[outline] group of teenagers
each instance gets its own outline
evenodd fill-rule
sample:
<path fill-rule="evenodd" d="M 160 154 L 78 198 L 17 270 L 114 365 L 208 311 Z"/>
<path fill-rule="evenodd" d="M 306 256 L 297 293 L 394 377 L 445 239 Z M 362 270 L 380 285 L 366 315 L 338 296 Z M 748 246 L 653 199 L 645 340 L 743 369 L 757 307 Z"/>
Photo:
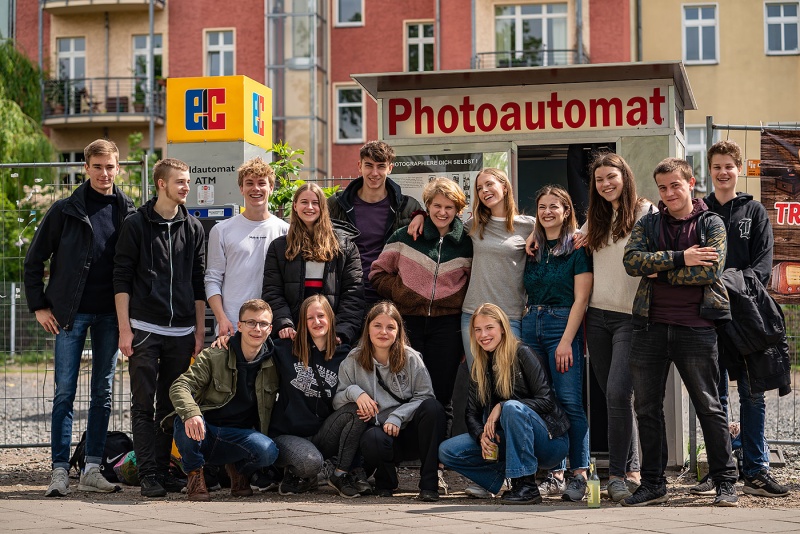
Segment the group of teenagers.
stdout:
<path fill-rule="evenodd" d="M 467 198 L 454 180 L 435 178 L 424 187 L 422 206 L 390 179 L 395 151 L 379 140 L 361 147 L 358 179 L 328 199 L 315 183 L 302 184 L 293 196 L 288 224 L 267 209 L 276 178 L 271 167 L 256 157 L 238 170 L 245 211 L 211 228 L 205 265 L 202 227 L 184 208 L 189 187 L 188 166 L 177 160 L 161 160 L 153 170 L 158 196 L 137 210 L 114 184 L 119 153 L 110 141 L 97 141 L 85 149 L 88 182 L 51 208 L 38 230 L 25 261 L 28 304 L 46 330 L 56 335 L 56 394 L 53 411 L 53 472 L 46 496 L 70 493 L 64 462 L 69 451 L 76 373 L 59 372 L 59 360 L 92 329 L 93 369 L 85 467 L 78 488 L 87 491 L 120 491 L 98 471 L 110 409 L 110 380 L 97 337 L 97 316 L 115 320 L 121 353 L 129 359 L 133 437 L 143 496 L 156 497 L 185 488 L 189 500 L 210 500 L 204 465 L 224 465 L 236 497 L 275 487 L 282 494 L 299 494 L 326 483 L 344 497 L 372 494 L 391 496 L 398 488 L 397 465 L 404 460 L 420 459 L 419 501 L 437 501 L 447 468 L 473 481 L 465 493 L 476 498 L 501 494 L 502 504 L 535 504 L 546 494 L 577 502 L 585 498 L 589 465 L 589 427 L 584 405 L 585 345 L 608 407 L 609 498 L 630 507 L 666 502 L 667 446 L 663 402 L 669 363 L 674 363 L 696 408 L 705 438 L 711 475 L 690 491 L 714 497 L 714 505 L 735 506 L 737 473 L 727 419 L 727 372 L 737 379 L 741 406 L 744 492 L 768 497 L 789 494 L 769 473 L 763 381 L 751 388 L 752 371 L 736 355 L 718 356 L 718 327 L 732 317 L 723 275 L 724 268 L 751 269 L 762 285 L 770 278 L 773 238 L 765 209 L 752 196 L 734 191 L 743 160 L 738 145 L 724 140 L 710 148 L 707 160 L 716 191 L 704 199 L 694 198 L 695 177 L 687 161 L 667 157 L 652 172 L 662 201 L 656 206 L 638 195 L 631 167 L 616 153 L 598 153 L 589 167 L 589 209 L 581 229 L 569 193 L 558 185 L 545 186 L 535 195 L 536 217 L 519 214 L 509 179 L 501 169 L 485 168 L 476 176 L 471 218 L 461 221 Z M 459 366 L 465 358 L 470 374 L 464 434 L 451 437 L 453 392 Z M 215 314 L 219 336 L 210 348 L 201 350 L 205 301 Z M 58 274 L 83 245 L 91 261 L 70 271 L 72 286 L 60 289 Z M 51 237 L 73 224 L 94 237 L 88 244 Z M 186 482 L 169 474 L 170 448 L 174 437 Z M 93 204 L 117 206 L 105 229 Z M 91 254 L 113 260 L 99 273 Z M 110 286 L 111 310 L 96 310 Z M 50 282 L 44 290 L 43 262 L 50 259 Z"/>

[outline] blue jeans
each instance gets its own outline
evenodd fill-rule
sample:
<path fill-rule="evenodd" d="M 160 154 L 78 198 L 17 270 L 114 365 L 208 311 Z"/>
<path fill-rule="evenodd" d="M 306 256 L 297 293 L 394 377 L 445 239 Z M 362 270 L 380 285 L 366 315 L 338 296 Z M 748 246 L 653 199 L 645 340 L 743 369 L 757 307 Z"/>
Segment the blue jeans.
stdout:
<path fill-rule="evenodd" d="M 642 327 L 635 326 L 632 337 L 630 362 L 634 391 L 634 404 L 638 422 L 642 453 L 641 462 L 641 479 L 651 485 L 661 486 L 667 482 L 664 475 L 667 459 L 666 435 L 663 405 L 667 375 L 670 363 L 674 364 L 695 407 L 703 432 L 709 465 L 709 473 L 715 484 L 725 481 L 733 483 L 737 480 L 735 464 L 731 454 L 730 436 L 726 418 L 721 406 L 717 388 L 719 377 L 716 333 L 713 327 L 698 328 L 655 323 Z"/>
<path fill-rule="evenodd" d="M 556 371 L 555 353 L 566 327 L 571 307 L 532 306 L 522 321 L 522 341 L 530 346 L 533 350 L 542 355 L 546 355 L 556 397 L 562 405 L 570 422 L 569 437 L 569 459 L 571 469 L 586 469 L 589 465 L 589 425 L 583 405 L 584 347 L 582 328 L 578 330 L 572 342 L 573 364 L 566 373 Z M 561 469 L 566 469 L 566 463 L 562 461 Z"/>
<path fill-rule="evenodd" d="M 742 473 L 747 477 L 753 477 L 763 470 L 769 470 L 769 447 L 765 437 L 765 426 L 766 410 L 764 392 L 752 393 L 746 372 L 741 372 L 737 382 L 740 405 L 740 413 L 741 433 L 732 444 L 733 449 L 741 447 L 743 459 Z M 718 389 L 723 410 L 728 414 L 728 372 L 724 367 L 720 369 L 720 378 Z"/>
<path fill-rule="evenodd" d="M 219 427 L 208 424 L 204 419 L 205 431 L 205 438 L 201 441 L 197 441 L 187 436 L 184 423 L 177 415 L 174 420 L 174 441 L 181 455 L 184 472 L 189 472 L 201 468 L 206 462 L 219 465 L 228 464 L 234 464 L 238 472 L 248 478 L 259 469 L 273 464 L 278 456 L 278 448 L 270 438 L 253 429 L 247 429 L 228 427 Z"/>
<path fill-rule="evenodd" d="M 76 394 L 82 354 L 87 334 L 91 328 L 92 365 L 89 412 L 86 433 L 86 463 L 101 463 L 104 451 L 107 431 L 111 411 L 113 378 L 117 359 L 119 335 L 116 314 L 85 314 L 77 313 L 75 317 L 72 329 L 66 330 L 62 328 L 56 336 L 54 356 L 55 396 L 53 402 L 51 425 L 51 441 L 52 467 L 69 469 L 70 446 L 72 439 L 73 405 Z"/>
<path fill-rule="evenodd" d="M 607 439 L 609 451 L 609 472 L 611 476 L 624 478 L 627 472 L 639 472 L 639 441 L 633 406 L 633 388 L 630 371 L 630 345 L 633 328 L 631 320 L 631 315 L 597 308 L 589 307 L 586 316 L 586 337 L 591 365 L 599 385 L 605 396 L 607 407 Z"/>
<path fill-rule="evenodd" d="M 470 369 L 474 358 L 471 351 L 470 340 L 470 331 L 469 324 L 472 314 L 464 312 L 461 313 L 461 334 L 468 370 Z M 510 320 L 510 326 L 513 334 L 518 338 L 521 336 L 521 320 Z"/>
<path fill-rule="evenodd" d="M 551 440 L 545 422 L 535 411 L 519 401 L 510 400 L 504 403 L 500 418 L 500 424 L 498 429 L 499 441 L 499 459 L 495 462 L 488 462 L 483 459 L 481 447 L 469 434 L 464 434 L 448 439 L 439 446 L 439 459 L 444 465 L 468 478 L 492 493 L 498 493 L 502 486 L 505 478 L 518 478 L 535 474 L 539 468 L 548 469 L 558 466 L 567 453 L 569 445 L 567 433 Z"/>

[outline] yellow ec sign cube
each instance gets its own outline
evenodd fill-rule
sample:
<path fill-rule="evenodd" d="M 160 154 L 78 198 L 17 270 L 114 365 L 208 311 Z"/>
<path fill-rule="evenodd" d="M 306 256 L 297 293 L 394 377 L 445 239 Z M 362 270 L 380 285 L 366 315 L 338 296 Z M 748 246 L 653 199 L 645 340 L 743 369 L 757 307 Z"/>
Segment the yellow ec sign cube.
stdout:
<path fill-rule="evenodd" d="M 245 76 L 216 76 L 214 77 L 168 78 L 167 83 L 167 111 L 166 122 L 168 143 L 222 142 L 243 141 L 268 150 L 272 147 L 272 106 L 271 89 Z"/>

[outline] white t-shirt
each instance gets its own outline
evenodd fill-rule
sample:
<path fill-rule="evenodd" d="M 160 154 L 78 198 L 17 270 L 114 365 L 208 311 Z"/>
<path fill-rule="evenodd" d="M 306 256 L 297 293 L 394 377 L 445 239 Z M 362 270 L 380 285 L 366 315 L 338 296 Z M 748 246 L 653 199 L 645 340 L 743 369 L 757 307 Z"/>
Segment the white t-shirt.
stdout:
<path fill-rule="evenodd" d="M 207 266 L 204 279 L 207 298 L 221 294 L 225 315 L 236 328 L 239 309 L 247 299 L 261 298 L 265 260 L 270 243 L 276 238 L 287 234 L 290 225 L 273 214 L 266 221 L 251 221 L 241 214 L 214 225 L 210 232 L 208 246 Z"/>

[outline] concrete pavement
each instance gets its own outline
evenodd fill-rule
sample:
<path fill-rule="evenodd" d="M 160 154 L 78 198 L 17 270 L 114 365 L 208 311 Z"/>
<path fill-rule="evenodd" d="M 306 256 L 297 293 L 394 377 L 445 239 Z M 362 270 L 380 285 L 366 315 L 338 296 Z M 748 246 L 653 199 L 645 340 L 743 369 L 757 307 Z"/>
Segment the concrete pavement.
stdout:
<path fill-rule="evenodd" d="M 529 531 L 540 533 L 596 533 L 608 534 L 642 532 L 723 534 L 765 532 L 800 532 L 800 509 L 779 508 L 780 500 L 771 508 L 717 508 L 701 505 L 625 508 L 604 503 L 600 510 L 591 510 L 579 505 L 559 504 L 555 500 L 539 506 L 503 506 L 462 498 L 446 498 L 435 504 L 415 504 L 411 499 L 380 499 L 373 497 L 360 498 L 345 502 L 277 501 L 255 498 L 203 503 L 189 503 L 182 500 L 144 501 L 132 495 L 130 500 L 94 500 L 84 494 L 61 499 L 46 499 L 37 495 L 6 495 L 0 501 L 0 532 L 49 533 L 61 531 L 103 533 L 222 533 L 226 532 L 353 533 L 369 532 L 414 534 L 431 533 L 466 534 L 484 532 L 499 533 Z"/>

